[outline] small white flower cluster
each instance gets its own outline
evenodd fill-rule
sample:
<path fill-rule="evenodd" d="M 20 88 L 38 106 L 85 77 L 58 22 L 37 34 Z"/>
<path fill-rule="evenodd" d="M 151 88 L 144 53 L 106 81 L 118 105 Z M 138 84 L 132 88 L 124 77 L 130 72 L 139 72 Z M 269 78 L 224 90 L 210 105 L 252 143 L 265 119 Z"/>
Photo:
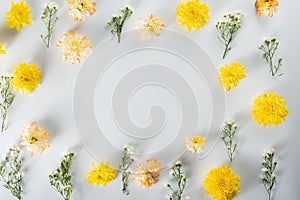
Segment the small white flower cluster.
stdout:
<path fill-rule="evenodd" d="M 56 169 L 55 169 L 53 173 L 49 174 L 48 178 L 49 176 L 50 185 L 54 187 L 56 191 L 60 193 L 60 195 L 66 199 L 70 199 L 70 197 L 73 191 L 72 186 L 71 180 L 72 178 L 72 174 L 69 173 L 69 169 L 70 170 L 73 158 L 76 155 L 72 152 L 66 152 L 61 159 L 60 166 Z"/>
<path fill-rule="evenodd" d="M 50 46 L 50 42 L 53 32 L 54 27 L 58 19 L 58 18 L 56 15 L 58 11 L 58 6 L 55 2 L 51 2 L 47 4 L 43 10 L 43 11 L 40 17 L 41 19 L 44 23 L 47 29 L 47 35 L 43 36 L 42 34 L 41 37 L 41 38 L 48 49 Z"/>
<path fill-rule="evenodd" d="M 120 12 L 121 13 L 112 15 L 112 16 L 111 20 L 107 22 L 107 25 L 111 28 L 111 32 L 113 35 L 117 35 L 118 39 L 118 43 L 120 43 L 121 39 L 121 34 L 123 29 L 124 23 L 129 16 L 132 15 L 134 9 L 129 5 L 127 5 L 123 7 L 125 8 L 121 8 Z"/>
<path fill-rule="evenodd" d="M 269 200 L 271 197 L 271 193 L 275 183 L 277 176 L 274 171 L 275 171 L 278 161 L 274 158 L 275 154 L 275 153 L 274 149 L 267 150 L 263 155 L 262 170 L 261 168 L 262 173 L 260 176 L 261 182 L 263 183 L 268 194 Z"/>
<path fill-rule="evenodd" d="M 241 28 L 241 24 L 244 17 L 244 14 L 240 12 L 232 12 L 234 13 L 229 13 L 224 15 L 222 19 L 217 22 L 215 26 L 219 33 L 219 38 L 221 41 L 225 46 L 224 54 L 223 55 L 223 60 L 225 57 L 227 52 L 231 50 L 230 44 L 232 40 L 235 33 Z"/>
<path fill-rule="evenodd" d="M 231 162 L 232 162 L 234 158 L 233 155 L 236 150 L 237 146 L 236 141 L 235 143 L 236 138 L 235 134 L 236 136 L 237 124 L 233 121 L 231 120 L 224 123 L 222 131 L 221 138 L 224 143 L 225 144 L 228 155 L 229 158 Z"/>
<path fill-rule="evenodd" d="M 17 198 L 17 199 L 21 199 L 22 187 L 22 183 L 23 177 L 21 173 L 22 164 L 22 160 L 19 156 L 20 154 L 20 149 L 18 146 L 14 146 L 9 149 L 8 155 L 4 158 L 4 162 L 2 166 L 2 164 L 0 164 L 0 181 L 4 183 L 3 186 L 9 190 L 10 190 L 11 194 Z"/>
<path fill-rule="evenodd" d="M 164 186 L 172 192 L 167 196 L 167 198 L 169 200 L 181 200 L 182 198 L 183 192 L 185 188 L 187 180 L 185 175 L 181 168 L 182 168 L 182 163 L 179 161 L 178 161 L 168 169 L 171 176 L 172 177 L 176 180 L 178 188 L 176 189 L 172 187 L 169 183 Z M 191 197 L 187 196 L 186 195 L 185 199 L 189 199 Z"/>
<path fill-rule="evenodd" d="M 134 160 L 131 156 L 134 150 L 132 146 L 126 145 L 124 145 L 123 150 L 122 162 L 120 166 L 120 171 L 122 176 L 121 180 L 122 186 L 122 193 L 126 195 L 129 195 L 129 191 L 127 190 L 128 182 L 129 175 L 131 174 L 129 170 L 130 165 L 134 162 Z"/>

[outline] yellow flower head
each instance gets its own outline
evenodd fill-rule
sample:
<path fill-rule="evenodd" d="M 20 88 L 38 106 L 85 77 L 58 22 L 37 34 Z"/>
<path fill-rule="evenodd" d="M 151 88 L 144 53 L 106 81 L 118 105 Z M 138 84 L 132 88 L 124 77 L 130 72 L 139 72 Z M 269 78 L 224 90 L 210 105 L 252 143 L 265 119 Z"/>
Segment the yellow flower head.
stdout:
<path fill-rule="evenodd" d="M 117 171 L 109 166 L 109 163 L 104 163 L 102 160 L 101 162 L 96 168 L 94 162 L 92 162 L 92 164 L 93 170 L 92 170 L 86 175 L 87 177 L 87 181 L 89 184 L 98 186 L 99 185 L 105 186 L 115 179 L 116 175 L 117 175 Z"/>
<path fill-rule="evenodd" d="M 71 6 L 69 9 L 69 14 L 73 19 L 73 20 L 77 22 L 81 22 L 85 20 L 85 18 L 94 14 L 96 10 L 95 5 L 96 7 L 96 2 L 94 2 L 90 0 L 67 0 L 67 3 Z"/>
<path fill-rule="evenodd" d="M 30 153 L 32 157 L 35 153 L 39 153 L 39 154 L 43 153 L 45 149 L 50 147 L 50 145 L 48 141 L 49 139 L 49 134 L 41 127 L 32 122 L 29 126 L 24 126 L 23 129 L 23 134 L 21 134 L 21 141 L 22 139 L 21 145 L 27 146 L 27 149 Z"/>
<path fill-rule="evenodd" d="M 161 166 L 158 160 L 159 159 L 153 158 L 149 159 L 147 161 L 136 166 L 136 173 L 132 179 L 133 180 L 137 181 L 137 183 L 140 187 L 145 188 L 151 188 L 154 183 L 158 182 L 159 179 L 158 178 L 160 174 Z"/>
<path fill-rule="evenodd" d="M 230 200 L 236 196 L 239 191 L 239 184 L 240 180 L 239 177 L 232 173 L 232 171 L 230 167 L 226 166 L 221 166 L 223 167 L 215 168 L 211 169 L 209 173 L 207 174 L 203 184 L 207 194 L 212 196 L 214 200 Z"/>
<path fill-rule="evenodd" d="M 139 26 L 137 28 L 137 33 L 141 40 L 146 42 L 154 39 L 159 36 L 162 30 L 164 30 L 165 26 L 160 18 L 156 17 L 152 14 L 150 14 L 148 18 L 139 18 L 139 22 L 140 22 Z"/>
<path fill-rule="evenodd" d="M 256 0 L 255 5 L 257 15 L 260 16 L 264 15 L 266 16 L 273 17 L 274 14 L 277 10 L 278 5 L 279 5 L 277 1 L 275 0 Z"/>
<path fill-rule="evenodd" d="M 11 87 L 13 87 L 16 91 L 20 90 L 25 94 L 31 94 L 35 88 L 37 88 L 39 86 L 39 82 L 42 77 L 42 75 L 39 68 L 37 68 L 35 64 L 29 64 L 22 62 L 21 62 L 19 66 L 13 66 L 14 72 L 12 76 Z"/>
<path fill-rule="evenodd" d="M 275 93 L 270 92 L 267 94 L 262 94 L 257 97 L 253 102 L 252 115 L 254 119 L 257 123 L 262 125 L 271 127 L 269 126 L 275 125 L 276 127 L 280 124 L 285 121 L 285 118 L 288 114 L 288 109 L 285 105 L 286 101 L 282 99 L 282 97 Z"/>
<path fill-rule="evenodd" d="M 246 76 L 245 72 L 245 67 L 243 67 L 241 63 L 236 62 L 232 62 L 229 66 L 226 65 L 222 67 L 218 70 L 219 72 L 219 83 L 222 87 L 223 85 L 226 92 L 235 87 L 239 85 L 241 79 L 245 78 Z"/>
<path fill-rule="evenodd" d="M 89 42 L 87 37 L 86 36 L 82 36 L 77 32 L 71 31 L 71 32 L 63 34 L 60 38 L 59 42 L 57 43 L 57 47 L 62 50 L 64 54 L 63 59 L 65 60 L 70 59 L 71 64 L 73 64 L 77 61 L 79 64 L 81 61 L 81 59 L 85 59 L 91 52 L 92 47 Z"/>
<path fill-rule="evenodd" d="M 178 4 L 176 12 L 176 16 L 178 17 L 177 22 L 178 22 L 180 26 L 186 26 L 189 32 L 192 28 L 196 31 L 197 31 L 201 28 L 205 28 L 205 23 L 208 22 L 209 18 L 208 14 L 210 10 L 208 6 L 205 4 L 200 2 L 200 0 L 189 0 L 186 2 L 182 2 Z"/>
<path fill-rule="evenodd" d="M 2 44 L 0 44 L 0 54 L 5 55 L 6 55 L 6 50 L 4 49 Z"/>
<path fill-rule="evenodd" d="M 11 2 L 11 7 L 9 12 L 6 12 L 6 16 L 7 16 L 6 20 L 6 24 L 9 28 L 13 29 L 14 28 L 18 31 L 20 31 L 22 25 L 22 27 L 24 27 L 28 26 L 32 23 L 31 18 L 31 13 L 30 6 L 26 4 L 27 3 L 23 0 L 21 2 L 17 3 Z"/>
<path fill-rule="evenodd" d="M 186 142 L 186 147 L 189 151 L 198 153 L 199 155 L 202 151 L 205 143 L 205 139 L 202 136 L 196 135 L 197 136 L 193 136 L 189 138 Z"/>

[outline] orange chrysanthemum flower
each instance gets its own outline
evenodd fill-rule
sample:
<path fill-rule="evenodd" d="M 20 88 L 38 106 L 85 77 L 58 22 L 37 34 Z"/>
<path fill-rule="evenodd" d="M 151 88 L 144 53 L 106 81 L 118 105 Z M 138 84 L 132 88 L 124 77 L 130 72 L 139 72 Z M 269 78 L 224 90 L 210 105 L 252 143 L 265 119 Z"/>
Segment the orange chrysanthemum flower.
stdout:
<path fill-rule="evenodd" d="M 257 15 L 260 16 L 264 15 L 266 16 L 273 17 L 274 14 L 277 10 L 278 5 L 279 5 L 277 1 L 275 0 L 256 0 L 255 5 Z"/>
<path fill-rule="evenodd" d="M 73 19 L 73 20 L 77 22 L 81 22 L 85 20 L 85 18 L 94 14 L 96 10 L 95 5 L 96 7 L 96 2 L 94 2 L 90 0 L 67 0 L 67 3 L 71 6 L 69 9 L 69 14 Z"/>
<path fill-rule="evenodd" d="M 151 188 L 154 183 L 158 182 L 158 178 L 160 174 L 161 166 L 159 162 L 156 158 L 151 158 L 144 163 L 140 163 L 140 164 L 136 166 L 136 173 L 132 179 L 132 180 L 136 180 L 139 186 L 145 188 Z"/>
<path fill-rule="evenodd" d="M 39 154 L 43 153 L 45 149 L 50 147 L 50 145 L 48 141 L 49 139 L 49 134 L 41 127 L 32 122 L 29 126 L 24 126 L 23 129 L 23 133 L 21 136 L 21 141 L 22 139 L 21 145 L 27 146 L 28 151 L 29 151 L 31 156 L 32 156 L 36 153 L 40 153 Z"/>
<path fill-rule="evenodd" d="M 71 31 L 70 33 L 66 33 L 61 36 L 59 42 L 57 43 L 57 47 L 62 50 L 64 54 L 63 59 L 65 60 L 69 59 L 71 63 L 72 64 L 73 64 L 77 61 L 79 64 L 81 61 L 81 59 L 85 59 L 91 52 L 92 47 L 89 42 L 87 37 L 86 36 L 82 36 L 77 32 Z"/>

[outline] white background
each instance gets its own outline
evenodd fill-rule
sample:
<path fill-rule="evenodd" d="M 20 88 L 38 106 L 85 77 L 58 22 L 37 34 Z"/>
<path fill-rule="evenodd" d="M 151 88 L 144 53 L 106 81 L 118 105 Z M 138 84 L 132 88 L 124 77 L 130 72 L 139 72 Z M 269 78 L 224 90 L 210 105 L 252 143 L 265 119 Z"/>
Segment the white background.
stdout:
<path fill-rule="evenodd" d="M 30 157 L 28 153 L 24 152 L 24 188 L 23 199 L 27 200 L 48 199 L 60 199 L 59 194 L 50 187 L 47 175 L 58 165 L 62 153 L 69 150 L 76 152 L 77 156 L 74 162 L 72 171 L 74 175 L 73 181 L 74 189 L 72 199 L 88 200 L 93 199 L 163 199 L 169 193 L 163 186 L 169 179 L 167 171 L 163 170 L 159 182 L 150 189 L 141 190 L 134 183 L 130 183 L 131 195 L 127 197 L 121 196 L 120 185 L 120 177 L 106 187 L 89 186 L 85 181 L 85 173 L 91 169 L 92 157 L 83 149 L 77 136 L 73 119 L 72 104 L 73 88 L 81 65 L 72 65 L 62 60 L 62 54 L 55 46 L 60 35 L 67 31 L 75 30 L 88 37 L 93 47 L 110 36 L 110 32 L 105 25 L 110 16 L 126 4 L 131 4 L 135 9 L 134 15 L 126 22 L 125 30 L 130 30 L 136 27 L 138 18 L 147 16 L 151 13 L 161 17 L 168 28 L 178 31 L 190 37 L 205 49 L 217 68 L 232 61 L 240 61 L 246 68 L 247 78 L 241 81 L 241 85 L 226 94 L 226 119 L 234 119 L 239 125 L 238 133 L 239 139 L 238 144 L 237 157 L 231 166 L 236 174 L 241 178 L 240 192 L 236 200 L 267 199 L 263 186 L 259 182 L 261 155 L 264 150 L 271 147 L 276 149 L 279 162 L 277 172 L 279 176 L 275 189 L 275 199 L 298 200 L 300 195 L 299 188 L 300 183 L 298 146 L 300 145 L 299 126 L 300 111 L 298 106 L 299 100 L 299 87 L 298 78 L 300 74 L 298 58 L 298 53 L 300 48 L 298 15 L 300 3 L 294 0 L 286 1 L 279 1 L 279 10 L 272 19 L 255 16 L 254 1 L 226 0 L 227 1 L 208 0 L 204 1 L 210 8 L 210 19 L 205 29 L 189 33 L 183 28 L 176 24 L 175 10 L 179 0 L 139 0 L 125 1 L 121 0 L 107 1 L 97 1 L 97 12 L 85 22 L 77 24 L 67 15 L 67 6 L 65 1 L 56 1 L 59 5 L 59 20 L 56 26 L 51 48 L 46 50 L 40 38 L 40 34 L 45 32 L 45 28 L 39 17 L 44 1 L 26 0 L 32 9 L 33 24 L 19 32 L 9 29 L 4 25 L 5 17 L 5 12 L 9 10 L 10 1 L 2 0 L 0 8 L 0 41 L 7 50 L 7 55 L 0 57 L 1 73 L 8 73 L 12 71 L 12 65 L 17 64 L 21 61 L 36 63 L 42 70 L 43 76 L 40 87 L 28 96 L 18 93 L 8 115 L 8 130 L 0 136 L 0 155 L 4 155 L 10 146 L 19 142 L 21 127 L 35 121 L 46 129 L 51 135 L 51 148 L 46 150 L 44 154 Z M 285 122 L 277 128 L 265 128 L 256 124 L 251 117 L 252 100 L 259 94 L 270 90 L 283 96 L 287 103 L 290 112 Z M 189 179 L 188 186 L 184 193 L 194 199 L 212 199 L 205 195 L 202 185 L 205 175 L 211 168 L 227 164 L 227 159 L 224 145 L 219 141 L 213 152 L 205 160 L 199 160 L 194 156 L 190 155 L 185 158 L 189 166 L 185 168 Z M 225 60 L 220 59 L 224 48 L 217 39 L 214 23 L 226 12 L 237 10 L 243 11 L 246 15 L 243 25 L 233 43 L 234 47 Z M 281 78 L 272 78 L 269 74 L 266 64 L 257 48 L 261 44 L 262 38 L 274 36 L 280 41 L 278 54 L 283 56 L 284 60 L 282 70 L 284 74 Z M 0 187 L 0 198 L 7 200 L 12 198 L 6 189 Z"/>

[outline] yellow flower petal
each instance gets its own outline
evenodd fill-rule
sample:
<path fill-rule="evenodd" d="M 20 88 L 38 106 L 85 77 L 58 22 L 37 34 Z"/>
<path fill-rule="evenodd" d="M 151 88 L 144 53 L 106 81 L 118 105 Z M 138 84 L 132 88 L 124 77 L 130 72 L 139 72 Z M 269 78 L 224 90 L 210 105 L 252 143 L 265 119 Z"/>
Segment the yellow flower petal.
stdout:
<path fill-rule="evenodd" d="M 275 125 L 276 127 L 280 124 L 285 121 L 285 119 L 288 114 L 288 109 L 285 105 L 286 101 L 282 99 L 282 97 L 275 93 L 270 92 L 267 94 L 262 94 L 257 97 L 253 102 L 252 115 L 254 119 L 257 123 L 262 125 L 271 127 L 269 126 Z"/>
<path fill-rule="evenodd" d="M 224 166 L 217 168 L 213 168 L 206 176 L 205 181 L 204 179 L 203 185 L 205 189 L 207 194 L 213 197 L 214 200 L 230 200 L 236 196 L 239 191 L 239 184 L 240 180 L 239 177 L 232 173 L 232 171 L 230 167 L 226 166 Z"/>
<path fill-rule="evenodd" d="M 31 94 L 35 88 L 37 88 L 39 86 L 39 82 L 42 77 L 42 75 L 39 68 L 37 68 L 35 64 L 29 64 L 22 62 L 21 62 L 19 66 L 13 66 L 14 72 L 12 76 L 11 87 L 13 87 L 16 91 L 20 90 L 25 94 Z"/>
<path fill-rule="evenodd" d="M 210 17 L 209 18 L 208 14 L 210 10 L 209 7 L 205 4 L 200 2 L 200 0 L 189 0 L 186 2 L 182 2 L 178 4 L 176 12 L 177 20 L 178 24 L 181 26 L 186 26 L 188 31 L 191 31 L 192 27 L 197 32 L 200 28 L 204 28 Z"/>
<path fill-rule="evenodd" d="M 92 162 L 92 166 L 93 170 L 86 174 L 87 178 L 87 182 L 92 185 L 96 185 L 96 186 L 100 185 L 105 186 L 115 179 L 116 175 L 117 175 L 117 171 L 109 166 L 111 164 L 107 163 L 104 163 L 102 160 L 101 162 L 96 168 L 94 162 Z"/>
<path fill-rule="evenodd" d="M 222 87 L 223 85 L 226 92 L 235 87 L 239 85 L 241 79 L 245 78 L 246 76 L 245 72 L 244 74 L 245 68 L 246 67 L 243 67 L 241 63 L 236 62 L 232 62 L 229 66 L 226 65 L 222 67 L 218 70 L 219 72 L 219 83 Z"/>
<path fill-rule="evenodd" d="M 30 6 L 26 4 L 27 3 L 23 0 L 21 2 L 17 3 L 11 2 L 11 4 L 10 11 L 5 13 L 7 17 L 6 20 L 6 25 L 11 29 L 15 28 L 19 32 L 22 27 L 26 27 L 28 26 L 32 23 L 31 18 L 31 13 Z"/>

